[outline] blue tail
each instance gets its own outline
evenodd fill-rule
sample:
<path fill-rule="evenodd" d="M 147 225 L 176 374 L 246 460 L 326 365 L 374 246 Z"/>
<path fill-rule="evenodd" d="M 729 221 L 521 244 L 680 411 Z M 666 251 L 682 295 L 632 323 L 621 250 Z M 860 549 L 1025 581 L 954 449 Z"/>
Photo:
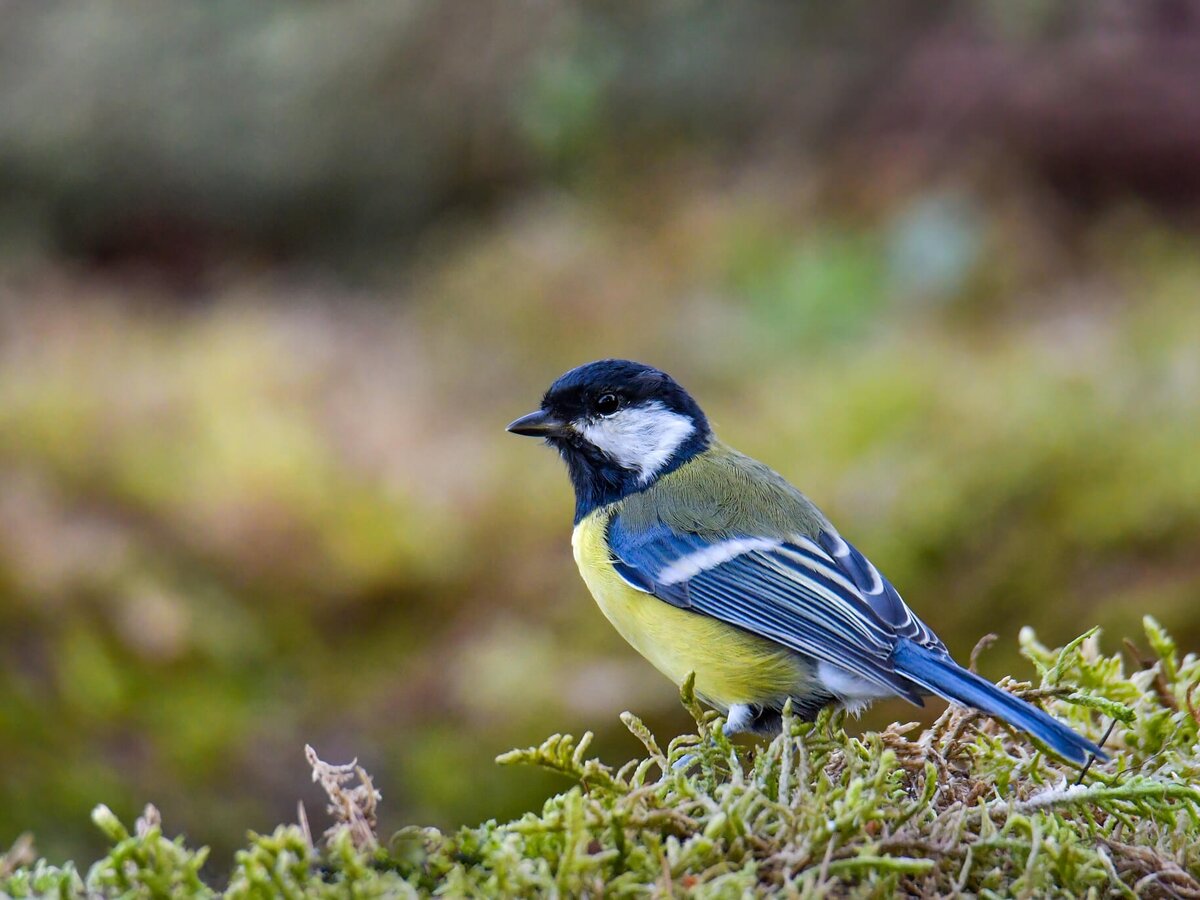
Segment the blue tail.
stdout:
<path fill-rule="evenodd" d="M 1083 765 L 1091 753 L 1101 760 L 1109 758 L 1099 747 L 1039 709 L 994 685 L 985 679 L 963 668 L 943 653 L 928 649 L 909 640 L 900 640 L 893 652 L 893 661 L 898 672 L 935 694 L 950 701 L 978 709 L 1032 735 L 1065 759 Z"/>

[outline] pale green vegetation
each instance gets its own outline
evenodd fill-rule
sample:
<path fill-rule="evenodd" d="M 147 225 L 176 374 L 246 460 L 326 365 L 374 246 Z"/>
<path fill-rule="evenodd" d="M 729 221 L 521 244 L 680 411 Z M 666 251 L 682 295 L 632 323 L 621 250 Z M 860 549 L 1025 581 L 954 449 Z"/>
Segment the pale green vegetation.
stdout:
<path fill-rule="evenodd" d="M 1179 655 L 1169 636 L 1150 618 L 1144 629 L 1151 648 L 1145 668 L 1129 674 L 1120 657 L 1101 654 L 1093 631 L 1059 651 L 1047 650 L 1026 630 L 1021 649 L 1037 670 L 1038 682 L 1006 685 L 1096 738 L 1115 721 L 1107 747 L 1113 759 L 1093 765 L 1083 778 L 1007 729 L 966 710 L 950 708 L 925 730 L 912 723 L 852 737 L 840 715 L 824 714 L 811 725 L 786 717 L 784 734 L 764 746 L 731 746 L 684 687 L 683 699 L 697 729 L 663 747 L 639 718 L 626 712 L 621 719 L 645 750 L 619 768 L 587 756 L 591 736 L 554 735 L 539 747 L 505 753 L 498 762 L 543 767 L 575 783 L 521 818 L 449 831 L 408 826 L 381 843 L 374 832 L 377 791 L 361 768 L 327 766 L 310 753 L 310 761 L 328 794 L 335 823 L 315 846 L 306 820 L 256 836 L 236 856 L 225 898 L 444 896 L 740 897 L 758 895 L 891 897 L 901 890 L 928 896 L 1200 897 L 1200 657 Z M 207 852 L 165 837 L 156 809 L 149 808 L 132 833 L 104 806 L 92 817 L 111 844 L 108 854 L 86 869 L 22 860 L 0 862 L 0 889 L 13 896 L 212 896 L 220 891 L 203 880 Z"/>

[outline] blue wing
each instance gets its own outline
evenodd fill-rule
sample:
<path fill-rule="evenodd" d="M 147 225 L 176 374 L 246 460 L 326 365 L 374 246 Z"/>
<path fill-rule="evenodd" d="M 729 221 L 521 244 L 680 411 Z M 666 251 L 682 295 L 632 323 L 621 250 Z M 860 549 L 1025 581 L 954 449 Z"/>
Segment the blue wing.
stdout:
<path fill-rule="evenodd" d="M 704 535 L 673 529 L 660 522 L 648 528 L 627 528 L 619 514 L 609 523 L 608 540 L 615 569 L 630 585 L 674 605 L 693 610 L 755 633 L 817 660 L 828 662 L 921 705 L 921 687 L 953 702 L 973 706 L 1030 733 L 1065 758 L 1082 765 L 1090 755 L 1107 758 L 1098 746 L 1037 708 L 957 665 L 939 639 L 908 609 L 895 589 L 859 551 L 830 529 L 819 531 L 815 540 L 807 536 Z"/>
<path fill-rule="evenodd" d="M 898 641 L 905 638 L 942 654 L 946 648 L 906 606 L 895 590 L 857 550 L 830 529 L 814 539 L 797 534 L 784 539 L 746 535 L 709 536 L 675 530 L 660 522 L 647 529 L 628 529 L 619 514 L 609 524 L 608 540 L 617 572 L 632 586 L 678 607 L 691 609 L 765 637 L 815 659 L 831 663 L 920 705 L 920 692 L 914 682 L 896 670 L 892 656 Z"/>
<path fill-rule="evenodd" d="M 906 605 L 894 587 L 861 552 L 835 532 L 823 529 L 818 535 L 817 542 L 830 558 L 852 581 L 862 596 L 871 606 L 878 616 L 892 628 L 896 636 L 906 638 L 930 649 L 947 652 L 943 643 Z"/>

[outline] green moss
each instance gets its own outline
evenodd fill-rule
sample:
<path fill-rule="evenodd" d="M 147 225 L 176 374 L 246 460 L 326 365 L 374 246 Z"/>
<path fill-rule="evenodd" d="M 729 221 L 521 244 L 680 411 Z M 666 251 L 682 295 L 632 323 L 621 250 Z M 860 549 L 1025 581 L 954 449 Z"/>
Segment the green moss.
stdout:
<path fill-rule="evenodd" d="M 499 763 L 545 768 L 575 782 L 536 811 L 504 824 L 492 821 L 447 834 L 432 828 L 405 827 L 382 846 L 372 829 L 378 795 L 362 769 L 309 760 L 329 795 L 335 824 L 316 849 L 305 822 L 256 836 L 238 853 L 224 896 L 232 898 L 450 896 L 677 896 L 721 898 L 774 893 L 887 897 L 903 892 L 932 896 L 965 893 L 985 896 L 1188 895 L 1200 890 L 1200 711 L 1195 707 L 1200 658 L 1179 656 L 1171 637 L 1149 617 L 1144 626 L 1153 656 L 1142 671 L 1127 676 L 1120 657 L 1100 654 L 1094 630 L 1056 652 L 1041 646 L 1027 628 L 1021 649 L 1039 673 L 1041 683 L 1007 685 L 1097 739 L 1113 719 L 1109 762 L 1092 766 L 1084 777 L 1003 727 L 968 710 L 950 708 L 926 730 L 909 723 L 854 737 L 843 729 L 844 716 L 828 713 L 807 724 L 785 713 L 784 734 L 764 746 L 734 747 L 722 736 L 716 715 L 702 710 L 685 684 L 683 702 L 696 721 L 696 732 L 674 738 L 665 748 L 638 718 L 627 712 L 621 720 L 645 751 L 617 768 L 587 755 L 591 736 L 553 735 L 539 746 L 505 753 Z M 13 896 L 215 897 L 219 890 L 201 879 L 206 852 L 166 838 L 152 806 L 131 833 L 102 805 L 92 817 L 112 846 L 82 877 L 75 866 L 23 861 L 0 880 L 0 890 Z"/>

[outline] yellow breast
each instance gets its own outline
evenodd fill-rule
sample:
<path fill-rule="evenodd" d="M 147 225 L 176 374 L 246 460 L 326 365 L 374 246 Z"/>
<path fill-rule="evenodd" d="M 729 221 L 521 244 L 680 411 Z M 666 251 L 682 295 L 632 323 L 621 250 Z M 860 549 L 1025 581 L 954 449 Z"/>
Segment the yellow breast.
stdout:
<path fill-rule="evenodd" d="M 600 508 L 576 525 L 572 540 L 575 559 L 583 578 L 600 608 L 616 629 L 645 658 L 678 686 L 691 671 L 696 673 L 695 692 L 723 710 L 736 703 L 780 704 L 789 696 L 803 696 L 811 690 L 810 668 L 794 653 L 780 645 L 704 615 L 680 609 L 628 585 L 615 570 L 606 539 L 607 524 L 613 510 Z"/>

